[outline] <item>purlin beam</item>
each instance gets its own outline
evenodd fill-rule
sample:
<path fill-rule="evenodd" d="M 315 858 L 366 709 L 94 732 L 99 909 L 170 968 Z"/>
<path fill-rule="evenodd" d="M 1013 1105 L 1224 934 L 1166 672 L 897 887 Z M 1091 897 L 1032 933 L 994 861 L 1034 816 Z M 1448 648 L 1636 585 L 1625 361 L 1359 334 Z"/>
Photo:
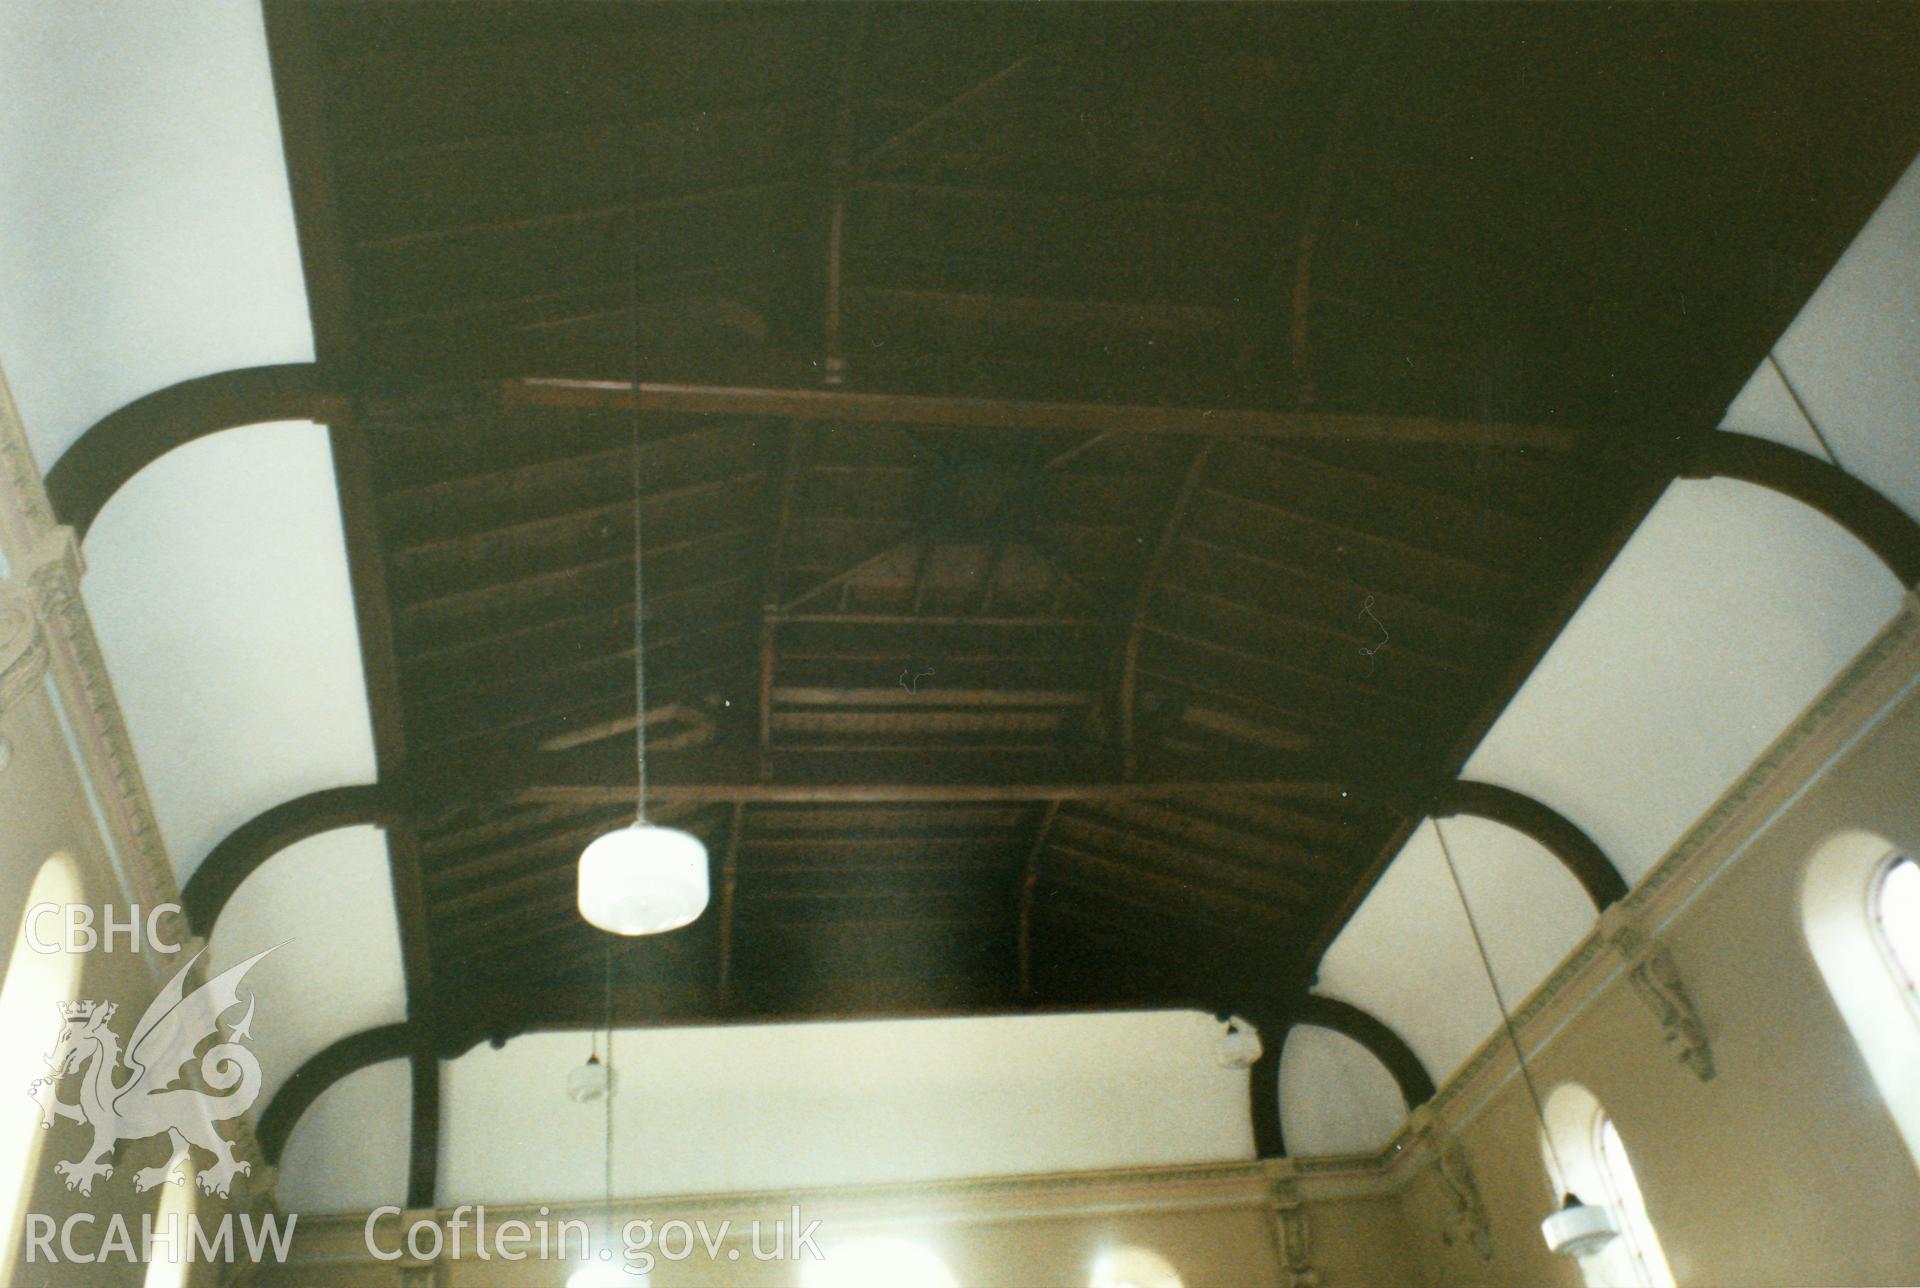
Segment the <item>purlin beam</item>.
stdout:
<path fill-rule="evenodd" d="M 296 228 L 322 385 L 356 390 L 360 353 L 331 146 L 325 132 L 326 109 L 318 38 L 307 11 L 288 0 L 266 0 L 264 18 L 296 215 Z M 407 785 L 406 744 L 393 619 L 367 433 L 353 402 L 347 402 L 328 423 L 380 782 Z M 411 817 L 400 817 L 388 829 L 387 840 L 410 1021 L 432 1002 L 432 983 L 426 915 L 416 832 Z M 433 1207 L 438 1158 L 438 1066 L 423 1028 L 413 1035 L 413 1110 L 409 1146 L 409 1206 Z"/>
<path fill-rule="evenodd" d="M 1234 436 L 1327 441 L 1426 444 L 1571 452 L 1583 446 L 1584 436 L 1562 427 L 1439 417 L 1238 408 L 1211 408 L 890 393 L 830 389 L 544 378 L 501 381 L 497 389 L 504 404 L 604 410 L 639 410 L 648 413 L 772 416 L 796 420 L 964 428 L 990 428 Z"/>

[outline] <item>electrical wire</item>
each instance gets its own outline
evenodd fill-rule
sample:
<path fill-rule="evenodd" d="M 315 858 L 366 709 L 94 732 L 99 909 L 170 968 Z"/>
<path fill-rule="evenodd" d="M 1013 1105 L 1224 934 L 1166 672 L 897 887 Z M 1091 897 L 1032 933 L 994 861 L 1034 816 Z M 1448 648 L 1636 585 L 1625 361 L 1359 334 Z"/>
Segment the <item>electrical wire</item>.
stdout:
<path fill-rule="evenodd" d="M 609 936 L 605 951 L 605 984 L 603 1008 L 603 1021 L 606 1040 L 605 1085 L 603 1108 L 604 1149 L 603 1158 L 603 1198 L 606 1236 L 610 1241 L 613 1236 L 614 1211 L 612 1178 L 614 1145 L 614 1124 L 613 1103 L 615 1092 L 612 997 L 613 963 L 612 942 Z"/>
<path fill-rule="evenodd" d="M 1553 1159 L 1557 1178 L 1563 1189 L 1567 1184 L 1567 1174 L 1546 1121 L 1543 1104 L 1533 1079 L 1502 991 L 1495 975 L 1485 942 L 1466 896 L 1459 874 L 1438 818 L 1430 818 L 1444 861 L 1476 947 L 1487 979 L 1500 1013 L 1504 1029 L 1515 1055 L 1519 1071 L 1532 1103 L 1549 1153 Z"/>
<path fill-rule="evenodd" d="M 636 823 L 645 823 L 647 782 L 642 525 L 643 484 L 641 455 L 642 415 L 638 393 L 641 371 L 641 344 L 639 314 L 639 174 L 637 129 L 629 129 L 627 153 L 628 209 L 628 350 L 630 382 L 630 454 L 633 501 L 633 580 L 636 771 Z M 638 120 L 637 103 L 632 118 Z"/>

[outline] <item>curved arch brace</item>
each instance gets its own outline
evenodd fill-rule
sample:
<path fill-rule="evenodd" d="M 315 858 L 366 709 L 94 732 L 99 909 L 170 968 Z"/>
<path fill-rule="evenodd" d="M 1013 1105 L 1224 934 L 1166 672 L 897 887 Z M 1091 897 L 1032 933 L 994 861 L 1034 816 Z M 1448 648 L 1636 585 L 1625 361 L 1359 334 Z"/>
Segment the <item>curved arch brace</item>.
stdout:
<path fill-rule="evenodd" d="M 1388 1025 L 1363 1009 L 1338 999 L 1309 994 L 1293 1014 L 1292 1021 L 1333 1030 L 1358 1042 L 1377 1058 L 1393 1077 L 1409 1110 L 1431 1099 L 1437 1091 L 1432 1078 L 1412 1048 Z"/>
<path fill-rule="evenodd" d="M 1857 538 L 1888 566 L 1904 588 L 1920 585 L 1920 523 L 1869 484 L 1833 464 L 1801 451 L 1747 434 L 1723 430 L 1704 435 L 1690 465 L 1682 471 L 1681 477 L 1726 477 L 1772 489 L 1816 509 Z"/>
<path fill-rule="evenodd" d="M 1250 1109 L 1257 1153 L 1260 1158 L 1284 1157 L 1286 1153 L 1279 1095 L 1279 1061 L 1291 1028 L 1303 1024 L 1330 1029 L 1359 1043 L 1379 1061 L 1393 1078 L 1409 1111 L 1432 1098 L 1436 1090 L 1433 1080 L 1415 1052 L 1391 1027 L 1365 1010 L 1337 999 L 1308 993 L 1279 1023 L 1263 1026 L 1254 1019 L 1263 1036 L 1263 1054 L 1252 1070 L 1250 1081 Z"/>
<path fill-rule="evenodd" d="M 358 1070 L 393 1059 L 407 1058 L 413 1054 L 413 1040 L 410 1026 L 402 1021 L 366 1029 L 338 1039 L 304 1062 L 279 1089 L 257 1120 L 256 1136 L 266 1160 L 277 1167 L 285 1146 L 302 1115 L 327 1088 Z"/>
<path fill-rule="evenodd" d="M 297 842 L 333 829 L 364 824 L 391 825 L 399 812 L 392 793 L 377 784 L 322 789 L 283 803 L 256 816 L 225 837 L 196 868 L 181 891 L 181 905 L 196 933 L 210 939 L 220 911 L 249 875 L 274 855 Z"/>
<path fill-rule="evenodd" d="M 282 364 L 232 370 L 181 382 L 146 395 L 114 411 L 86 430 L 47 472 L 44 483 L 59 518 L 82 538 L 113 495 L 142 469 L 176 447 L 223 430 L 273 421 L 308 419 L 327 424 L 344 414 L 349 400 L 323 388 L 314 364 Z"/>
<path fill-rule="evenodd" d="M 1436 819 L 1468 814 L 1497 822 L 1529 836 L 1556 857 L 1581 884 L 1598 910 L 1603 910 L 1629 893 L 1626 881 L 1602 849 L 1579 827 L 1552 808 L 1522 793 L 1490 783 L 1459 780 L 1442 789 L 1431 803 L 1430 812 Z"/>

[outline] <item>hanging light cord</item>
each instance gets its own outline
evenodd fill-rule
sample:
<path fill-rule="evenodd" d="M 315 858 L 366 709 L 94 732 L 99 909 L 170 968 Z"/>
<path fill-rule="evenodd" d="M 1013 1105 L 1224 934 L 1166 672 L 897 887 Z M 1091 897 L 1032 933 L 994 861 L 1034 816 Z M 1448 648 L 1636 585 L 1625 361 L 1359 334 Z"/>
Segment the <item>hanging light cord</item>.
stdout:
<path fill-rule="evenodd" d="M 1466 896 L 1462 882 L 1438 818 L 1430 818 L 1444 861 L 1476 947 L 1487 979 L 1500 1012 L 1504 1029 L 1515 1055 L 1518 1068 L 1532 1103 L 1561 1186 L 1567 1187 L 1567 1174 L 1546 1121 L 1543 1104 L 1533 1079 L 1489 956 L 1485 942 Z"/>
<path fill-rule="evenodd" d="M 642 507 L 643 487 L 641 453 L 642 415 L 638 394 L 641 368 L 641 345 L 639 315 L 639 179 L 637 127 L 629 129 L 627 154 L 628 199 L 628 351 L 631 386 L 630 456 L 633 499 L 633 563 L 636 774 L 636 823 L 646 822 L 647 769 L 646 758 L 646 710 L 642 536 Z M 632 119 L 637 123 L 639 116 L 636 102 Z"/>
<path fill-rule="evenodd" d="M 603 1195 L 606 1238 L 612 1240 L 614 1213 L 612 1176 L 614 1144 L 614 1126 L 613 1103 L 615 1091 L 613 1048 L 612 986 L 613 968 L 612 945 L 610 936 L 606 945 L 603 1017 L 606 1040 L 604 1111 Z"/>

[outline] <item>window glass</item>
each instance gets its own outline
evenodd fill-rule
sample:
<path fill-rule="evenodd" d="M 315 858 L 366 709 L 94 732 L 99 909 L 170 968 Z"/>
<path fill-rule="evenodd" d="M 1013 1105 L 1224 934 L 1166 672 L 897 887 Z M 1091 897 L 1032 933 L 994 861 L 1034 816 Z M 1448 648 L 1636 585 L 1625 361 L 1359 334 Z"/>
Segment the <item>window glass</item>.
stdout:
<path fill-rule="evenodd" d="M 190 1222 L 195 1208 L 196 1188 L 190 1159 L 185 1168 L 185 1178 L 179 1185 L 167 1180 L 159 1185 L 160 1198 L 154 1221 L 155 1241 L 142 1288 L 186 1288 L 189 1272 L 188 1243 L 191 1238 Z"/>
<path fill-rule="evenodd" d="M 1584 1203 L 1608 1209 L 1620 1234 L 1578 1259 L 1584 1282 L 1592 1288 L 1674 1288 L 1675 1283 L 1649 1216 L 1641 1188 L 1618 1130 L 1594 1095 L 1580 1084 L 1566 1083 L 1555 1088 L 1544 1104 L 1543 1154 L 1557 1200 L 1571 1194 Z"/>
<path fill-rule="evenodd" d="M 1598 1156 L 1608 1189 L 1607 1199 L 1614 1210 L 1621 1229 L 1620 1243 L 1633 1262 L 1637 1281 L 1649 1288 L 1669 1288 L 1674 1282 L 1646 1209 L 1644 1199 L 1616 1127 L 1610 1118 L 1602 1114 L 1598 1122 L 1597 1143 Z"/>
<path fill-rule="evenodd" d="M 1909 858 L 1901 858 L 1890 865 L 1878 884 L 1874 904 L 1874 919 L 1881 942 L 1910 999 L 1920 1003 L 1920 864 Z"/>
<path fill-rule="evenodd" d="M 1802 924 L 1808 950 L 1909 1154 L 1920 1164 L 1920 1081 L 1913 1073 L 1920 1065 L 1920 866 L 1879 834 L 1849 830 L 1830 837 L 1811 854 L 1802 888 Z"/>
<path fill-rule="evenodd" d="M 1176 1270 L 1166 1259 L 1150 1249 L 1139 1247 L 1125 1247 L 1103 1254 L 1095 1263 L 1089 1288 L 1184 1288 Z"/>
<path fill-rule="evenodd" d="M 957 1288 L 957 1280 L 931 1248 L 912 1240 L 890 1236 L 873 1236 L 823 1248 L 822 1259 L 804 1261 L 801 1278 L 802 1288 Z"/>
<path fill-rule="evenodd" d="M 40 905 L 78 903 L 80 893 L 76 874 L 67 858 L 57 855 L 45 862 L 31 887 L 12 945 L 0 991 L 0 1141 L 0 1216 L 11 1217 L 10 1232 L 4 1240 L 5 1267 L 19 1255 L 19 1239 L 26 1223 L 25 1205 L 32 1192 L 39 1168 L 43 1138 L 41 1099 L 52 1105 L 52 1096 L 27 1097 L 21 1091 L 33 1084 L 36 1093 L 47 1090 L 40 1082 L 51 1075 L 45 1058 L 55 1047 L 63 1018 L 56 1005 L 71 1001 L 78 981 L 80 958 L 64 950 L 61 921 L 54 912 L 44 912 L 35 926 L 43 953 L 30 941 L 27 914 Z"/>

